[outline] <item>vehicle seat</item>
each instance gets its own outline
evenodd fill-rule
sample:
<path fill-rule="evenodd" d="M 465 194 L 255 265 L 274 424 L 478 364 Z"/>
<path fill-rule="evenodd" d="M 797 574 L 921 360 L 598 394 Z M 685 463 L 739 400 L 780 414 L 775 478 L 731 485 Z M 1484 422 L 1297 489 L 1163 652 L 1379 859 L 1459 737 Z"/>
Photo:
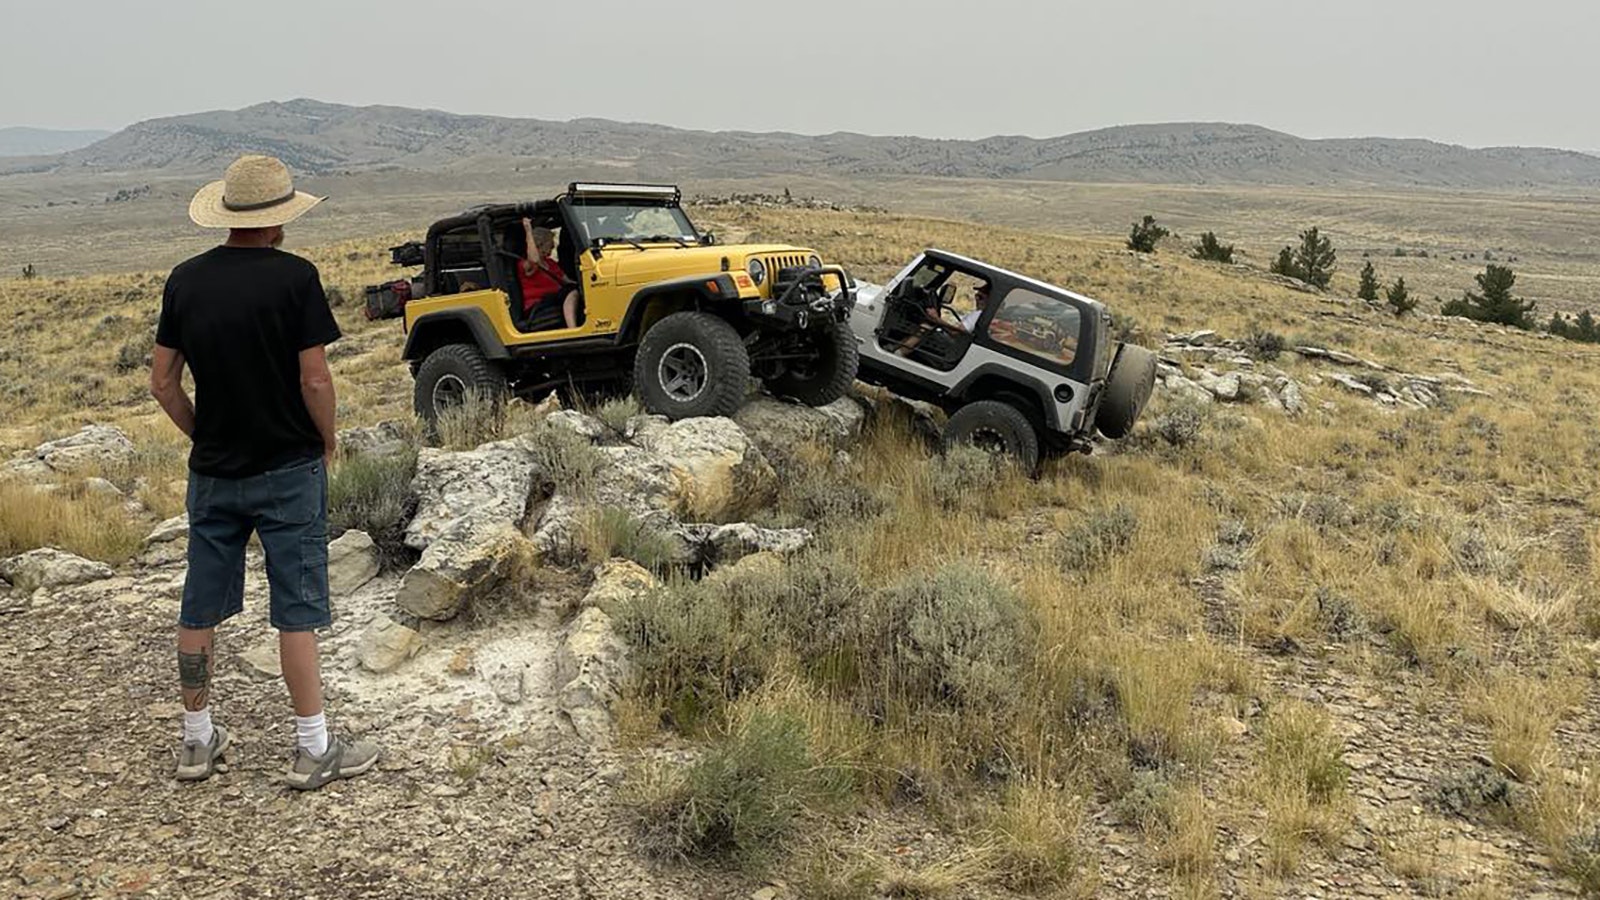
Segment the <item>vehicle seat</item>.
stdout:
<path fill-rule="evenodd" d="M 443 273 L 443 278 L 447 293 L 460 293 L 472 286 L 480 288 L 490 283 L 486 267 L 477 267 L 448 270 Z"/>

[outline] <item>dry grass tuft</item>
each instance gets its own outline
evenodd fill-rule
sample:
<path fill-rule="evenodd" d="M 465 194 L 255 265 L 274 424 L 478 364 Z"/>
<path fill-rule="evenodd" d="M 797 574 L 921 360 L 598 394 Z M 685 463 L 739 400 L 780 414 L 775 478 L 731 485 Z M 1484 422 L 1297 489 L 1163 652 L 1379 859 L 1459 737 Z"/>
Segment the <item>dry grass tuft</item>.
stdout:
<path fill-rule="evenodd" d="M 1006 887 L 1025 892 L 1059 891 L 1076 883 L 1081 891 L 1091 880 L 1084 868 L 1089 859 L 1079 836 L 1082 813 L 1082 799 L 1057 788 L 1029 784 L 1012 787 L 996 809 L 991 812 L 984 843 L 990 849 L 992 869 Z"/>
<path fill-rule="evenodd" d="M 0 558 L 42 547 L 59 549 L 90 559 L 116 564 L 126 561 L 136 552 L 149 528 L 130 520 L 122 510 L 122 501 L 88 494 L 79 487 L 47 491 L 19 483 L 0 482 Z"/>
<path fill-rule="evenodd" d="M 1523 782 L 1538 781 L 1554 760 L 1556 749 L 1553 744 L 1554 729 L 1577 699 L 1579 691 L 1574 684 L 1563 679 L 1544 679 L 1509 672 L 1477 686 L 1468 694 L 1467 717 L 1488 727 L 1490 734 L 1490 756 L 1506 773 Z"/>
<path fill-rule="evenodd" d="M 1268 815 L 1266 840 L 1269 868 L 1283 876 L 1298 870 L 1307 842 L 1330 848 L 1348 825 L 1345 792 L 1349 771 L 1341 759 L 1342 741 L 1333 734 L 1327 714 L 1296 700 L 1277 703 L 1268 715 L 1263 730 L 1256 796 Z"/>

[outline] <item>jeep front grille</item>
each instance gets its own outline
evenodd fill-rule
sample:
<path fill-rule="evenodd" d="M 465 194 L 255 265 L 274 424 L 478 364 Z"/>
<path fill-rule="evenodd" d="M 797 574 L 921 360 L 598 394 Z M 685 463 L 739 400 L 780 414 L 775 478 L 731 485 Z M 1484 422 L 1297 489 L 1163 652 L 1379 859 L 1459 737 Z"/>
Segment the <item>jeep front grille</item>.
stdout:
<path fill-rule="evenodd" d="M 780 254 L 763 257 L 762 260 L 770 275 L 774 277 L 785 268 L 802 267 L 806 265 L 808 256 L 803 254 Z"/>
<path fill-rule="evenodd" d="M 767 280 L 765 286 L 768 296 L 776 296 L 777 292 L 775 288 L 779 273 L 785 268 L 802 267 L 807 264 L 808 254 L 775 254 L 760 257 L 767 271 Z"/>

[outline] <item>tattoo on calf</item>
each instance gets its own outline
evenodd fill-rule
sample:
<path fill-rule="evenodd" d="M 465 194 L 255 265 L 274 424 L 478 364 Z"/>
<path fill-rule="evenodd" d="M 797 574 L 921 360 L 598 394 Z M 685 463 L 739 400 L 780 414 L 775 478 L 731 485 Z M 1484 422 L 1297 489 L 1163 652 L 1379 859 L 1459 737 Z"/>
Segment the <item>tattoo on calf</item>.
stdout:
<path fill-rule="evenodd" d="M 197 711 L 205 707 L 208 700 L 210 671 L 208 651 L 203 650 L 192 653 L 178 651 L 178 661 L 180 685 L 185 693 L 185 707 L 191 711 Z M 193 691 L 193 697 L 186 696 Z"/>

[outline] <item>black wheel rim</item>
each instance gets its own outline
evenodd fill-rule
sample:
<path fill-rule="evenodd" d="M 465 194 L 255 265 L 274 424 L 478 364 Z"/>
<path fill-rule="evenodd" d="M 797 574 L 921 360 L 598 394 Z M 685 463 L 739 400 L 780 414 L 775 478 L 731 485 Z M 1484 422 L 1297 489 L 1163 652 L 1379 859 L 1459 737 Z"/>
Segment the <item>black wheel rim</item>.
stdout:
<path fill-rule="evenodd" d="M 986 452 L 997 455 L 1004 455 L 1009 453 L 1009 445 L 1004 435 L 997 429 L 990 427 L 982 427 L 974 430 L 968 438 L 968 443 L 977 448 Z"/>
<path fill-rule="evenodd" d="M 453 374 L 443 374 L 435 382 L 432 389 L 432 402 L 433 408 L 436 412 L 452 407 L 461 405 L 465 402 L 467 394 L 467 387 L 465 383 L 460 377 Z"/>
<path fill-rule="evenodd" d="M 664 393 L 674 402 L 691 402 L 703 393 L 709 380 L 709 367 L 705 357 L 697 347 L 687 343 L 679 343 L 671 346 L 663 353 L 658 364 L 658 381 Z"/>

